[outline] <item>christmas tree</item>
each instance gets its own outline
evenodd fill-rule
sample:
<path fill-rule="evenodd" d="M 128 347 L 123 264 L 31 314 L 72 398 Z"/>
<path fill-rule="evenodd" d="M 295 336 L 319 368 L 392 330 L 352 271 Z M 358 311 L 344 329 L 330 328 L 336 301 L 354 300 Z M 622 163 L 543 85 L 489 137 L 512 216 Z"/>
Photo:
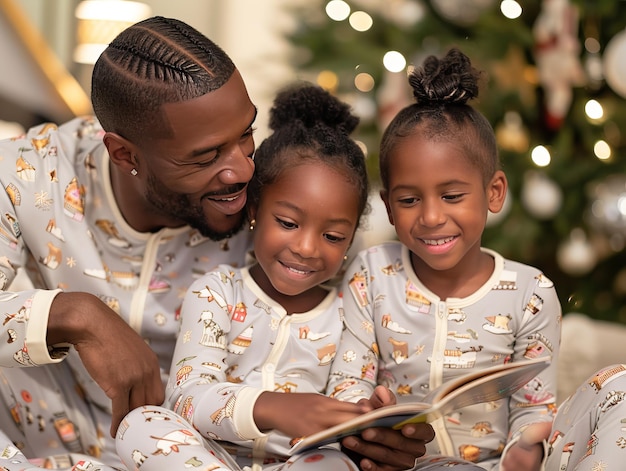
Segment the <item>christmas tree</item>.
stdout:
<path fill-rule="evenodd" d="M 295 10 L 299 25 L 288 37 L 298 47 L 294 59 L 300 74 L 334 92 L 350 103 L 362 118 L 357 137 L 367 147 L 369 169 L 375 184 L 377 177 L 377 146 L 383 129 L 396 111 L 412 101 L 406 78 L 407 67 L 420 64 L 428 54 L 443 55 L 452 45 L 460 48 L 487 77 L 475 106 L 487 116 L 496 131 L 503 168 L 509 180 L 510 190 L 504 212 L 490 218 L 482 243 L 507 257 L 542 269 L 555 283 L 565 312 L 581 312 L 598 319 L 626 322 L 626 136 L 626 10 L 626 2 L 611 0 L 456 0 L 313 0 Z"/>

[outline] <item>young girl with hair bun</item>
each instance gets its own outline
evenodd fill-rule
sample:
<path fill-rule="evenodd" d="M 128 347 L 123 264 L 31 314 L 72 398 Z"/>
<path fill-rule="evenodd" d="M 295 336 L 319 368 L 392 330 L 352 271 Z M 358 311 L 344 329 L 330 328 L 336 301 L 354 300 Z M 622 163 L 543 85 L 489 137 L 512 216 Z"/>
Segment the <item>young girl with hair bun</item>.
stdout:
<path fill-rule="evenodd" d="M 465 407 L 433 423 L 436 435 L 416 469 L 498 469 L 501 457 L 518 442 L 521 432 L 532 423 L 553 421 L 561 311 L 554 285 L 540 270 L 505 258 L 480 244 L 488 213 L 501 211 L 507 191 L 507 178 L 500 168 L 494 131 L 485 117 L 467 102 L 478 97 L 480 73 L 473 67 L 468 57 L 455 48 L 442 57 L 430 56 L 408 76 L 416 102 L 399 111 L 382 136 L 380 156 L 381 195 L 399 240 L 362 250 L 347 269 L 343 288 L 345 328 L 331 373 L 329 389 L 336 391 L 334 398 L 367 399 L 377 385 L 386 385 L 402 400 L 402 396 L 418 400 L 443 382 L 478 369 L 538 356 L 552 356 L 551 365 L 525 387 L 507 399 Z M 528 469 L 538 469 L 545 453 L 540 443 L 527 447 Z"/>

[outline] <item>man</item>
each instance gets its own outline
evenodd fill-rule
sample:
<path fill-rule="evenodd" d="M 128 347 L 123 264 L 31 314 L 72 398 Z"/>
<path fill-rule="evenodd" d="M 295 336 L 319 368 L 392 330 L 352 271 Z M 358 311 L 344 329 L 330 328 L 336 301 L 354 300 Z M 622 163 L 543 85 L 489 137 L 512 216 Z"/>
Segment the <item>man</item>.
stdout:
<path fill-rule="evenodd" d="M 218 46 L 189 26 L 177 20 L 154 17 L 127 28 L 109 45 L 93 68 L 92 101 L 97 118 L 78 118 L 61 126 L 46 124 L 30 130 L 25 137 L 0 142 L 0 179 L 5 190 L 0 196 L 0 288 L 6 291 L 21 266 L 28 269 L 34 289 L 2 293 L 0 299 L 5 341 L 1 343 L 0 427 L 27 457 L 55 455 L 55 464 L 40 462 L 44 466 L 68 467 L 83 459 L 83 468 L 89 463 L 85 453 L 113 466 L 120 466 L 111 438 L 127 411 L 145 404 L 160 404 L 178 327 L 177 314 L 184 292 L 194 277 L 221 263 L 244 264 L 248 247 L 247 233 L 242 231 L 247 184 L 254 170 L 253 125 L 257 111 L 233 62 Z M 371 442 L 351 436 L 344 445 L 371 458 L 363 463 L 371 469 L 399 469 L 424 452 L 424 441 L 432 437 L 432 429 L 426 425 L 403 431 L 417 440 L 386 430 L 369 430 Z M 24 469 L 23 458 L 9 445 L 0 463 L 8 469 Z"/>

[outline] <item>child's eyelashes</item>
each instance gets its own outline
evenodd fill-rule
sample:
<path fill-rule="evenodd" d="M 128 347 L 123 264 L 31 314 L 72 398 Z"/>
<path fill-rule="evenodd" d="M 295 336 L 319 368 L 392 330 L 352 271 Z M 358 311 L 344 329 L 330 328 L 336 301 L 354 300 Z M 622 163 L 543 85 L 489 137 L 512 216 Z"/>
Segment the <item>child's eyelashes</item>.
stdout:
<path fill-rule="evenodd" d="M 455 201 L 461 199 L 465 194 L 460 193 L 458 194 L 452 194 L 444 195 L 442 198 L 447 201 Z"/>
<path fill-rule="evenodd" d="M 300 228 L 299 224 L 281 218 L 275 217 L 275 221 L 283 228 L 290 231 Z M 347 240 L 347 237 L 343 235 L 339 235 L 330 233 L 325 233 L 321 236 L 328 241 L 334 244 L 338 244 L 343 242 Z"/>
<path fill-rule="evenodd" d="M 415 197 L 404 197 L 397 200 L 400 205 L 406 206 L 410 206 L 421 203 L 423 198 Z M 459 200 L 466 195 L 463 193 L 447 194 L 441 196 L 441 199 L 448 202 L 454 202 Z"/>
<path fill-rule="evenodd" d="M 275 218 L 276 222 L 280 225 L 286 229 L 293 230 L 291 229 L 295 229 L 299 226 L 295 223 L 279 218 Z"/>
<path fill-rule="evenodd" d="M 329 241 L 333 243 L 340 243 L 346 240 L 346 237 L 333 235 L 334 234 L 325 234 L 324 237 Z"/>

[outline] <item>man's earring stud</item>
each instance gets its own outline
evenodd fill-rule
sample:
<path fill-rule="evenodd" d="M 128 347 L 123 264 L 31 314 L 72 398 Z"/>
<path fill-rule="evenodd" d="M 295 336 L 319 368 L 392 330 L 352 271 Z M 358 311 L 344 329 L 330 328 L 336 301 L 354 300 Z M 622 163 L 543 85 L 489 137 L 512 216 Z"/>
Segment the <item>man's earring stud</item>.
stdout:
<path fill-rule="evenodd" d="M 134 168 L 133 168 L 130 173 L 131 173 L 132 176 L 136 176 L 138 173 L 138 171 Z"/>

